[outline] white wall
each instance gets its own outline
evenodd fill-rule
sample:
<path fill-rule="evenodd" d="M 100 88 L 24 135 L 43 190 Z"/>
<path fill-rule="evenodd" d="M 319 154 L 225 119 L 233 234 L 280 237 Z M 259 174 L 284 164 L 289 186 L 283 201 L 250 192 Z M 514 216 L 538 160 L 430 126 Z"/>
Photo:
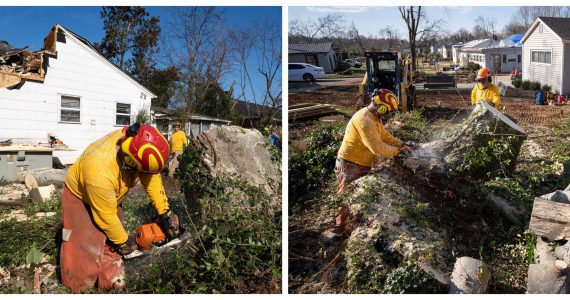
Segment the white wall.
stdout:
<path fill-rule="evenodd" d="M 115 125 L 116 102 L 130 103 L 132 116 L 143 107 L 149 112 L 151 96 L 131 79 L 126 75 L 119 71 L 108 62 L 94 54 L 92 49 L 70 37 L 66 36 L 66 43 L 56 42 L 57 58 L 50 58 L 44 83 L 26 81 L 20 89 L 0 89 L 0 139 L 12 138 L 15 143 L 30 142 L 47 142 L 47 135 L 49 131 L 70 147 L 77 150 L 72 152 L 61 152 L 60 157 L 65 163 L 78 157 L 90 143 L 112 131 L 123 127 Z M 59 123 L 60 94 L 81 97 L 81 122 L 77 124 Z M 142 92 L 146 98 L 140 96 Z"/>
<path fill-rule="evenodd" d="M 522 53 L 522 80 L 540 81 L 543 84 L 548 84 L 552 86 L 552 91 L 556 90 L 564 94 L 569 93 L 570 91 L 563 89 L 561 85 L 562 71 L 563 71 L 562 67 L 563 45 L 558 36 L 551 31 L 545 26 L 543 26 L 543 32 L 539 34 L 539 24 L 523 44 Z M 551 64 L 539 63 L 531 63 L 531 50 L 544 50 L 551 51 Z"/>

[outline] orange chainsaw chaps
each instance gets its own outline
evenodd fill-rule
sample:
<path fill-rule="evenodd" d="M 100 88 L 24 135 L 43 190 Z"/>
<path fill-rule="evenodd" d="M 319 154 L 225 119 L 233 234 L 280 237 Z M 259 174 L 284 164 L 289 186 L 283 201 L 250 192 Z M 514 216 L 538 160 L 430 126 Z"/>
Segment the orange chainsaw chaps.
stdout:
<path fill-rule="evenodd" d="M 67 240 L 61 243 L 60 264 L 62 284 L 70 288 L 73 293 L 80 293 L 93 287 L 97 281 L 99 289 L 123 288 L 125 284 L 124 275 L 124 266 L 120 255 L 112 251 L 110 246 L 106 243 L 107 237 L 94 223 L 90 213 L 90 208 L 73 194 L 64 186 L 62 194 L 62 205 L 63 227 L 71 232 Z M 118 206 L 117 213 L 122 221 L 122 209 Z"/>

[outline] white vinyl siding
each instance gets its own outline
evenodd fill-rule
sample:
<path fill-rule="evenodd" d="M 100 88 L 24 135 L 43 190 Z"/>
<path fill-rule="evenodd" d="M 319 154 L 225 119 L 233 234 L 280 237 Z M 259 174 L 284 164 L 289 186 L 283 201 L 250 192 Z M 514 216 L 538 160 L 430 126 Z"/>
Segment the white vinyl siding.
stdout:
<path fill-rule="evenodd" d="M 115 125 L 118 126 L 130 125 L 131 121 L 131 104 L 125 103 L 116 103 L 115 118 Z"/>
<path fill-rule="evenodd" d="M 569 89 L 562 89 L 562 82 L 563 64 L 562 60 L 563 56 L 563 45 L 561 39 L 546 26 L 539 24 L 534 30 L 528 33 L 528 38 L 523 42 L 522 61 L 522 72 L 523 80 L 538 81 L 542 84 L 548 84 L 552 86 L 552 90 L 562 93 L 570 93 Z M 542 27 L 542 33 L 539 33 L 539 27 Z M 550 56 L 550 62 L 546 63 Z M 539 53 L 550 53 L 550 55 L 544 54 Z"/>
<path fill-rule="evenodd" d="M 81 98 L 76 96 L 60 95 L 60 105 L 59 122 L 66 123 L 81 123 Z"/>

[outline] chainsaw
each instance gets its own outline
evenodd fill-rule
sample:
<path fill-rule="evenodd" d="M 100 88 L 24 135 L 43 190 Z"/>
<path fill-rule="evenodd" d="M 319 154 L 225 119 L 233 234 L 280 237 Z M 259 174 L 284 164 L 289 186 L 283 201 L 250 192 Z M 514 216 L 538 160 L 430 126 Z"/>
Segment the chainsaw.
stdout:
<path fill-rule="evenodd" d="M 131 253 L 123 256 L 123 258 L 128 259 L 139 257 L 144 255 L 160 253 L 173 247 L 174 246 L 179 244 L 186 240 L 190 237 L 189 233 L 185 233 L 183 228 L 180 226 L 180 235 L 176 238 L 169 240 L 161 229 L 157 223 L 150 223 L 148 224 L 144 224 L 138 227 L 135 234 L 136 242 L 139 248 Z"/>

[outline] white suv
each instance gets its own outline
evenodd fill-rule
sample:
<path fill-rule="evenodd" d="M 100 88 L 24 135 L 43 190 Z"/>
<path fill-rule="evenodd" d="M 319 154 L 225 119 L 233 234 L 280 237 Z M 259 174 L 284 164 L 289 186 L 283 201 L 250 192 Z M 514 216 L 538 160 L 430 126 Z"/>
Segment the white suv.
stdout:
<path fill-rule="evenodd" d="M 304 63 L 288 63 L 288 80 L 291 81 L 315 81 L 313 80 L 324 78 L 325 72 L 323 68 L 308 64 Z"/>

